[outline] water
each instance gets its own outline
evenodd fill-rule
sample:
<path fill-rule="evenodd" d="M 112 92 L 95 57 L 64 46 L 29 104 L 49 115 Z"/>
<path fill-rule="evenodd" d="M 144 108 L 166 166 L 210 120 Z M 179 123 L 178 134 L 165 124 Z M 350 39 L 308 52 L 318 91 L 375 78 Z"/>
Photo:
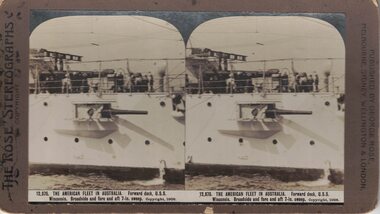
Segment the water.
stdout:
<path fill-rule="evenodd" d="M 330 180 L 329 182 L 328 178 L 330 175 L 331 174 L 329 169 L 331 166 L 329 161 L 326 161 L 326 165 L 324 169 L 324 173 L 323 177 L 315 181 L 303 181 L 297 182 L 298 184 L 302 186 L 315 187 L 328 186 L 330 184 Z"/>
<path fill-rule="evenodd" d="M 57 190 L 80 189 L 91 189 L 95 190 L 108 189 L 116 189 L 120 190 L 124 189 L 137 190 L 178 190 L 184 189 L 184 185 L 178 184 L 172 184 L 165 182 L 164 178 L 166 165 L 166 163 L 163 159 L 160 163 L 159 172 L 159 176 L 150 180 L 126 180 L 122 181 L 113 179 L 109 177 L 105 174 L 97 173 L 90 173 L 78 175 L 70 174 L 65 175 L 59 174 L 51 175 L 41 174 L 37 174 L 29 175 L 29 189 L 48 189 Z"/>
<path fill-rule="evenodd" d="M 151 180 L 136 180 L 128 181 L 130 180 L 122 181 L 113 179 L 101 174 L 89 174 L 85 176 L 81 175 L 50 175 L 34 174 L 29 176 L 29 189 L 40 189 L 59 190 L 80 189 L 103 190 L 108 190 L 112 189 L 116 190 L 121 190 L 125 189 L 132 190 L 173 190 L 184 189 L 184 184 L 170 184 L 166 183 L 162 178 L 155 178 Z"/>
<path fill-rule="evenodd" d="M 186 176 L 186 184 L 185 188 L 189 190 L 249 190 L 260 191 L 269 190 L 310 191 L 338 191 L 343 190 L 343 185 L 337 185 L 325 182 L 307 181 L 289 182 L 285 182 L 275 179 L 268 175 L 262 175 L 258 174 L 251 177 L 244 177 L 236 175 L 230 176 L 217 176 L 209 177 L 200 175 L 198 176 Z"/>
<path fill-rule="evenodd" d="M 90 189 L 97 190 L 116 189 L 121 190 L 125 189 L 132 190 L 184 190 L 185 188 L 189 190 L 285 190 L 326 191 L 343 190 L 343 185 L 335 185 L 325 181 L 321 182 L 320 180 L 316 181 L 283 182 L 273 178 L 268 175 L 262 175 L 258 174 L 248 178 L 236 175 L 230 176 L 216 176 L 210 177 L 199 175 L 201 176 L 186 176 L 186 184 L 174 184 L 166 183 L 162 178 L 155 178 L 151 180 L 144 180 L 122 181 L 112 179 L 104 175 L 94 174 L 89 174 L 85 176 L 73 175 L 47 175 L 35 174 L 29 176 L 29 189 L 54 189 L 58 190 L 79 189 Z"/>
<path fill-rule="evenodd" d="M 330 182 L 328 178 L 330 174 L 330 169 L 331 167 L 330 162 L 326 162 L 326 165 L 324 169 L 324 173 L 323 177 L 315 181 L 306 181 L 286 182 L 273 178 L 269 175 L 255 174 L 249 177 L 245 177 L 236 175 L 230 176 L 215 176 L 209 177 L 201 175 L 195 176 L 186 176 L 186 184 L 185 188 L 189 190 L 257 190 L 268 190 L 311 191 L 343 191 L 345 185 L 337 185 Z"/>

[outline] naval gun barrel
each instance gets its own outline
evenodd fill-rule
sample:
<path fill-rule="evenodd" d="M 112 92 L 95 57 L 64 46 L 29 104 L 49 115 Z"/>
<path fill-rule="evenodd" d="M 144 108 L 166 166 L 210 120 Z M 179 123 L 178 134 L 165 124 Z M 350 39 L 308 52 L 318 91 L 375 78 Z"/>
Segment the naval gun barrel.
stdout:
<path fill-rule="evenodd" d="M 277 114 L 278 115 L 311 115 L 312 113 L 312 111 L 298 110 L 292 110 L 274 109 L 269 109 L 265 111 L 266 117 L 271 118 L 275 118 Z"/>
<path fill-rule="evenodd" d="M 148 114 L 148 111 L 138 110 L 125 110 L 115 109 L 109 108 L 111 109 L 103 109 L 101 112 L 102 117 L 105 118 L 110 118 L 111 116 L 118 115 L 144 115 Z"/>

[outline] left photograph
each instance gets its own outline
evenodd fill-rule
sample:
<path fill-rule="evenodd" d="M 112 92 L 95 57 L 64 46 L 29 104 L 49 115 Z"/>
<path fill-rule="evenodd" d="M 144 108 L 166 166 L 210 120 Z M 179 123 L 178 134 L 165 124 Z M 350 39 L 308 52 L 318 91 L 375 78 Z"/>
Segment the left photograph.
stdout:
<path fill-rule="evenodd" d="M 55 190 L 78 189 L 129 189 L 133 190 L 150 189 L 184 189 L 185 111 L 185 47 L 182 37 L 175 27 L 163 20 L 141 16 L 68 16 L 48 20 L 39 25 L 30 35 L 29 98 L 29 189 L 51 189 Z"/>

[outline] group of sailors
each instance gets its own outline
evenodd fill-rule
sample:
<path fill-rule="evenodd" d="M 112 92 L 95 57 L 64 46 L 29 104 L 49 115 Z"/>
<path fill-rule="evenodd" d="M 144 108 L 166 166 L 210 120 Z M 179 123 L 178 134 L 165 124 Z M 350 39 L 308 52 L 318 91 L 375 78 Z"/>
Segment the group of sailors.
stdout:
<path fill-rule="evenodd" d="M 115 83 L 118 89 L 114 92 L 154 92 L 155 90 L 153 86 L 154 84 L 154 80 L 153 76 L 150 71 L 149 73 L 144 75 L 140 73 L 130 73 L 127 75 L 116 78 L 119 81 Z"/>
<path fill-rule="evenodd" d="M 312 75 L 307 75 L 305 72 L 301 73 L 295 73 L 289 76 L 286 72 L 282 73 L 269 73 L 263 79 L 263 74 L 257 75 L 247 72 L 238 72 L 226 74 L 221 74 L 205 75 L 203 78 L 202 88 L 203 92 L 208 93 L 247 93 L 267 91 L 276 92 L 280 92 L 284 93 L 289 92 L 317 92 L 320 90 L 319 85 L 319 78 L 318 74 Z M 194 85 L 194 87 L 200 87 L 195 85 Z M 195 90 L 191 90 L 197 93 Z"/>
<path fill-rule="evenodd" d="M 124 74 L 120 72 L 116 73 L 115 74 L 112 69 L 110 73 L 106 71 L 100 74 L 95 72 L 69 72 L 58 74 L 60 73 L 49 72 L 39 75 L 39 90 L 43 92 L 54 93 L 81 93 L 96 92 L 100 90 L 105 90 L 115 92 L 152 92 L 156 89 L 153 88 L 154 82 L 153 76 L 149 71 L 147 74 L 137 73 L 132 73 Z"/>
<path fill-rule="evenodd" d="M 262 74 L 239 71 L 240 72 L 206 74 L 202 77 L 201 88 L 199 84 L 191 84 L 189 78 L 188 74 L 185 74 L 185 86 L 189 93 L 248 93 L 265 91 L 285 93 L 290 92 L 317 92 L 320 90 L 319 85 L 319 78 L 318 74 L 308 75 L 305 72 L 288 75 L 288 73 L 284 72 L 267 73 L 264 79 Z M 130 72 L 125 74 L 111 70 L 106 70 L 101 73 L 93 72 L 69 72 L 61 73 L 47 72 L 39 75 L 39 90 L 43 92 L 56 93 L 88 93 L 97 92 L 100 90 L 114 92 L 155 92 L 153 75 L 149 72 L 145 74 L 139 73 L 134 73 Z"/>
<path fill-rule="evenodd" d="M 306 72 L 300 73 L 297 72 L 292 75 L 288 75 L 286 72 L 282 74 L 280 72 L 278 77 L 277 77 L 279 81 L 278 87 L 274 89 L 279 91 L 280 92 L 317 92 L 320 90 L 319 87 L 319 77 L 317 73 L 313 76 L 314 75 L 310 74 L 308 76 Z"/>

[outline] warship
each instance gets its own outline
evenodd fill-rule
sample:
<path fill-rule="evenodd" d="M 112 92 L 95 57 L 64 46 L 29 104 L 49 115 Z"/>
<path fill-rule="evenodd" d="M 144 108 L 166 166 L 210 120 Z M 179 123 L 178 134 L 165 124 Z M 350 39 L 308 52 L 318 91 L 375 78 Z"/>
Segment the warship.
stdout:
<path fill-rule="evenodd" d="M 42 49 L 31 56 L 31 73 L 34 78 L 30 86 L 29 105 L 29 153 L 30 173 L 54 174 L 87 173 L 101 172 L 117 178 L 128 179 L 150 179 L 161 176 L 166 182 L 183 183 L 186 175 L 215 175 L 226 174 L 251 175 L 257 173 L 266 173 L 285 181 L 296 180 L 316 180 L 325 176 L 333 183 L 342 184 L 344 179 L 344 94 L 331 90 L 328 71 L 324 83 L 324 87 L 318 88 L 318 80 L 313 77 L 313 83 L 303 74 L 296 74 L 293 68 L 288 74 L 276 69 L 265 69 L 260 71 L 236 70 L 231 64 L 246 61 L 246 56 L 207 49 L 191 48 L 191 53 L 186 56 L 186 67 L 190 74 L 185 74 L 183 90 L 175 91 L 171 89 L 167 65 L 158 71 L 159 77 L 153 86 L 153 78 L 151 74 L 132 73 L 127 66 L 128 73 L 122 73 L 109 69 L 94 71 L 77 71 L 63 66 L 73 61 L 81 62 L 82 56 L 50 51 Z M 49 66 L 41 62 L 48 57 L 53 65 Z M 190 82 L 190 75 L 195 78 L 197 82 Z"/>
<path fill-rule="evenodd" d="M 183 93 L 169 92 L 168 68 L 164 67 L 159 71 L 160 77 L 157 84 L 153 84 L 153 75 L 149 74 L 133 73 L 129 69 L 127 74 L 118 73 L 111 69 L 104 69 L 97 71 L 72 71 L 68 66 L 70 62 L 82 62 L 82 56 L 80 56 L 41 49 L 31 54 L 30 67 L 32 80 L 30 84 L 29 107 L 29 162 L 30 174 L 38 173 L 43 174 L 104 173 L 115 179 L 151 179 L 159 177 L 170 183 L 184 183 L 184 112 Z"/>
<path fill-rule="evenodd" d="M 333 90 L 330 73 L 325 71 L 324 86 L 319 88 L 319 77 L 296 72 L 294 68 L 294 59 L 290 59 L 293 68 L 284 72 L 279 69 L 264 69 L 259 71 L 239 70 L 234 69 L 233 63 L 247 62 L 246 56 L 203 48 L 191 48 L 186 61 L 187 68 L 198 81 L 194 82 L 187 81 L 186 110 L 186 174 L 211 176 L 222 175 L 244 175 L 251 176 L 256 173 L 265 173 L 284 181 L 291 181 L 304 180 L 310 181 L 325 178 L 336 184 L 342 184 L 344 179 L 344 93 L 339 93 Z"/>

